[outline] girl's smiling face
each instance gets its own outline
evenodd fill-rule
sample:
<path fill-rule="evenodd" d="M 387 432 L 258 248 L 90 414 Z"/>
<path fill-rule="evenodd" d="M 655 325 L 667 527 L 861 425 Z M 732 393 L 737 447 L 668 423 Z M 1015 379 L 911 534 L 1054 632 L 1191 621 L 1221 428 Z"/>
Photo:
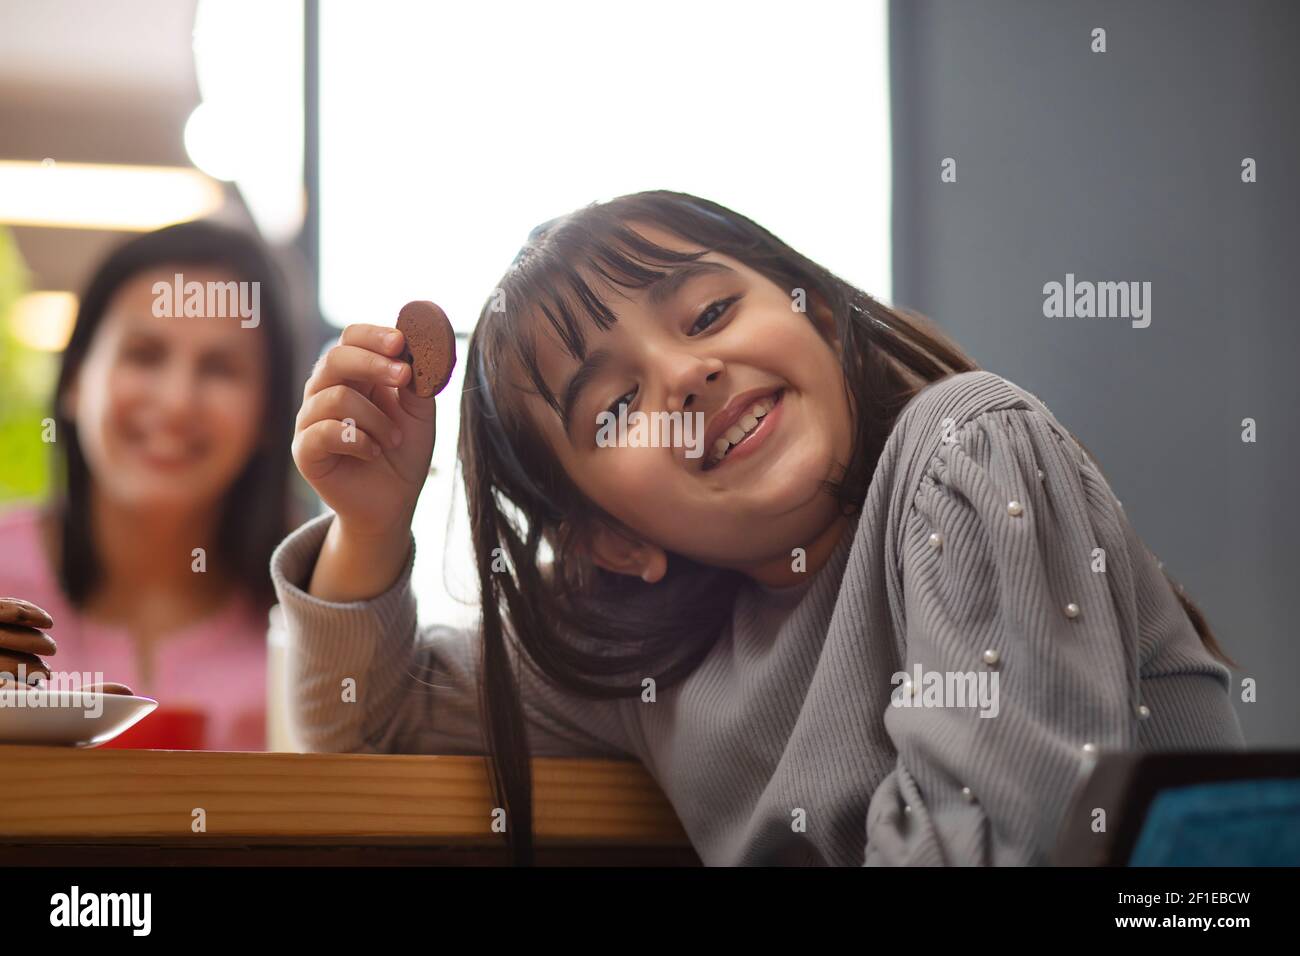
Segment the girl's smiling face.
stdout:
<path fill-rule="evenodd" d="M 543 319 L 536 347 L 544 380 L 568 412 L 566 423 L 538 396 L 529 396 L 530 411 L 572 481 L 590 500 L 631 530 L 633 539 L 602 529 L 589 540 L 594 559 L 603 567 L 655 581 L 663 576 L 668 551 L 706 564 L 734 569 L 771 584 L 791 583 L 792 548 L 823 554 L 841 529 L 837 504 L 822 483 L 839 477 L 852 449 L 851 415 L 829 310 L 808 295 L 809 314 L 794 310 L 794 295 L 733 258 L 710 251 L 693 264 L 665 270 L 674 278 L 640 290 L 618 289 L 606 301 L 619 320 L 605 331 L 590 327 L 581 363 L 565 350 Z M 677 412 L 703 421 L 703 436 L 690 431 L 693 447 L 602 447 L 597 441 L 601 412 L 617 413 L 622 402 L 630 413 Z M 684 253 L 703 250 L 649 224 L 628 225 L 652 241 Z"/>

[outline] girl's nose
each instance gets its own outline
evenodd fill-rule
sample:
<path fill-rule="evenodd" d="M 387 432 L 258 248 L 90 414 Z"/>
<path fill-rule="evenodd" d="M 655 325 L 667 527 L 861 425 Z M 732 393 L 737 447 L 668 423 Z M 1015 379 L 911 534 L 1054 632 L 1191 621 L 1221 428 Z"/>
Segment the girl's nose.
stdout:
<path fill-rule="evenodd" d="M 684 411 L 693 408 L 706 393 L 720 380 L 725 368 L 724 364 L 720 359 L 695 355 L 680 355 L 669 358 L 667 394 L 667 406 L 669 411 Z"/>

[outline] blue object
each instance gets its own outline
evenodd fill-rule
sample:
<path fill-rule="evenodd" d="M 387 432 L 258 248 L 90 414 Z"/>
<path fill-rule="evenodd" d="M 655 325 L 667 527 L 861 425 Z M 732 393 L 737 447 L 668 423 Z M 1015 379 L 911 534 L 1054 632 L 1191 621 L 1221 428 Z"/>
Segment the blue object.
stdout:
<path fill-rule="evenodd" d="M 1173 788 L 1160 792 L 1153 800 L 1128 866 L 1300 866 L 1300 778 L 1242 780 Z"/>

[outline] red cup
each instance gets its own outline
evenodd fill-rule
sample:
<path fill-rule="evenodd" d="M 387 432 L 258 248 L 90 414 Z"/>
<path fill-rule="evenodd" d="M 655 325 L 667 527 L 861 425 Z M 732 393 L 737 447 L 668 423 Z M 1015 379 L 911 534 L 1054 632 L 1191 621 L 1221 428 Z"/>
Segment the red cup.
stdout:
<path fill-rule="evenodd" d="M 154 711 L 113 739 L 101 745 L 100 749 L 153 749 L 176 750 L 205 750 L 207 713 L 195 707 L 160 704 Z"/>

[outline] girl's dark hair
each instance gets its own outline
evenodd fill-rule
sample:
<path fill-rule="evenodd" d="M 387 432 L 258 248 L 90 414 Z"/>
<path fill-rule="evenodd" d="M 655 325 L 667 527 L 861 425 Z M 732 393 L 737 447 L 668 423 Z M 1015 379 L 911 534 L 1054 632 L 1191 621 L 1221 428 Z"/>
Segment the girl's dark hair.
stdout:
<path fill-rule="evenodd" d="M 253 455 L 224 497 L 219 543 L 221 557 L 252 600 L 265 609 L 275 602 L 268 569 L 272 551 L 289 529 L 290 445 L 296 403 L 294 338 L 286 278 L 263 241 L 250 233 L 203 220 L 171 226 L 130 239 L 113 251 L 92 276 L 82 296 L 72 335 L 62 357 L 54 404 L 62 478 L 53 506 L 60 533 L 59 578 L 64 591 L 73 605 L 82 606 L 99 583 L 101 570 L 93 537 L 90 510 L 91 476 L 77 437 L 75 422 L 64 413 L 64 397 L 89 351 L 100 324 L 119 288 L 140 274 L 164 265 L 226 267 L 238 281 L 259 282 L 259 327 L 266 340 L 268 355 L 261 439 Z"/>
<path fill-rule="evenodd" d="M 857 439 L 845 473 L 828 487 L 847 515 L 862 507 L 879 457 L 900 411 L 925 385 L 979 367 L 956 343 L 920 314 L 890 308 L 802 255 L 758 224 L 728 208 L 688 194 L 657 189 L 590 205 L 536 228 L 481 313 L 467 350 L 459 451 L 466 488 L 482 600 L 480 701 L 494 791 L 508 818 L 507 839 L 515 863 L 527 865 L 533 861 L 531 768 L 526 729 L 517 690 L 517 667 L 531 666 L 560 688 L 597 699 L 636 696 L 645 677 L 653 676 L 660 690 L 684 678 L 705 658 L 729 616 L 741 575 L 670 554 L 667 575 L 655 585 L 600 569 L 582 554 L 583 533 L 600 522 L 617 529 L 621 523 L 586 499 L 564 471 L 523 409 L 524 384 L 509 385 L 492 370 L 521 369 L 537 393 L 559 412 L 559 402 L 542 377 L 529 317 L 541 316 L 578 361 L 586 354 L 585 320 L 604 330 L 617 318 L 577 271 L 583 263 L 605 282 L 634 290 L 702 255 L 663 248 L 628 228 L 629 223 L 650 223 L 699 246 L 736 259 L 786 290 L 802 289 L 833 312 L 846 388 L 854 415 Z M 1177 586 L 1173 588 L 1206 648 L 1227 662 L 1198 607 Z"/>

